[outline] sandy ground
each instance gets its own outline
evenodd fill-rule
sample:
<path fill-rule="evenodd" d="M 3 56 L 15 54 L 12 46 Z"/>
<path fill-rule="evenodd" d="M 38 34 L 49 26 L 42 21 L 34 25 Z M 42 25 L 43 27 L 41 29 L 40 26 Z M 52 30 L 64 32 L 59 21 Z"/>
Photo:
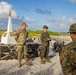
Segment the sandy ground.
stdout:
<path fill-rule="evenodd" d="M 34 59 L 32 59 L 29 61 L 33 64 L 30 66 L 28 66 L 24 64 L 24 60 L 22 60 L 22 67 L 20 68 L 17 67 L 17 60 L 13 59 L 14 60 L 9 60 L 5 61 L 5 60 L 0 61 L 0 75 L 63 75 L 62 72 L 61 66 L 59 60 L 59 56 L 57 52 L 56 56 L 55 56 L 51 58 L 50 57 L 51 63 L 47 63 L 43 65 L 41 64 L 40 63 L 40 58 L 39 57 Z"/>
<path fill-rule="evenodd" d="M 51 36 L 52 39 L 55 39 L 59 41 L 64 41 L 66 44 L 72 41 L 70 37 L 71 36 Z"/>
<path fill-rule="evenodd" d="M 54 36 L 50 35 L 51 39 L 53 40 L 60 41 L 58 42 L 63 41 L 64 41 L 65 44 L 67 44 L 72 41 L 70 37 L 71 36 Z M 40 41 L 40 37 L 32 37 L 37 39 L 34 40 L 34 42 L 38 43 L 42 42 Z"/>
<path fill-rule="evenodd" d="M 22 60 L 22 67 L 20 68 L 17 67 L 18 63 L 17 60 L 13 59 L 14 60 L 6 60 L 8 61 L 4 60 L 1 60 L 0 63 L 0 75 L 63 75 L 61 67 L 59 58 L 59 54 L 57 53 L 56 52 L 56 56 L 55 56 L 51 58 L 50 57 L 51 63 L 47 63 L 43 65 L 41 64 L 40 63 L 40 58 L 39 57 L 34 59 L 32 59 L 29 61 L 33 64 L 30 66 L 28 66 L 24 64 L 24 60 Z M 66 43 L 69 43 L 71 40 L 70 36 L 51 36 L 52 38 L 58 40 L 62 40 Z M 36 42 L 38 42 L 37 40 Z"/>

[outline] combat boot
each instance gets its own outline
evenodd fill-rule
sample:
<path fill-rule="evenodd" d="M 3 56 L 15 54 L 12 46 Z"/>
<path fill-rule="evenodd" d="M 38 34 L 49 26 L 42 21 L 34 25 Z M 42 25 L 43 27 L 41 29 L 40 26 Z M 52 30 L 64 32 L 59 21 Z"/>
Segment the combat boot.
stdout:
<path fill-rule="evenodd" d="M 25 65 L 30 65 L 28 66 L 32 65 L 27 61 L 29 60 L 25 60 Z"/>
<path fill-rule="evenodd" d="M 41 64 L 45 64 L 45 62 L 41 57 Z"/>
<path fill-rule="evenodd" d="M 45 62 L 46 62 L 50 63 L 51 61 L 47 58 L 46 57 Z"/>
<path fill-rule="evenodd" d="M 21 66 L 21 62 L 18 63 L 18 68 L 22 67 Z"/>

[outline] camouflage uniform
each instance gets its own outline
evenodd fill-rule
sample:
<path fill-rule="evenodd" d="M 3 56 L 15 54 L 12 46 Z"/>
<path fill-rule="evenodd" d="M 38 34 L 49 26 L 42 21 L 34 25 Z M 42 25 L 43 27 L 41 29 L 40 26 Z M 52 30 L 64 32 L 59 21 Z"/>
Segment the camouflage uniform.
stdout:
<path fill-rule="evenodd" d="M 68 44 L 64 47 L 62 49 L 59 53 L 60 57 L 60 61 L 64 75 L 76 75 L 76 39 L 75 39 L 70 43 Z M 75 32 L 76 35 L 76 24 L 74 25 L 75 24 L 71 25 L 70 29 L 70 33 L 73 32 Z"/>
<path fill-rule="evenodd" d="M 18 56 L 18 60 L 21 61 L 22 53 L 23 51 L 24 53 L 24 59 L 27 60 L 27 51 L 26 40 L 28 36 L 28 33 L 25 28 L 23 31 L 21 28 L 17 31 L 16 30 L 15 39 L 17 42 L 17 48 Z"/>
<path fill-rule="evenodd" d="M 51 41 L 46 38 L 50 38 L 50 36 L 48 32 L 42 32 L 41 37 L 41 56 L 40 56 L 43 60 L 44 58 L 47 59 L 48 58 L 49 48 L 49 41 Z M 43 27 L 48 28 L 46 26 Z"/>

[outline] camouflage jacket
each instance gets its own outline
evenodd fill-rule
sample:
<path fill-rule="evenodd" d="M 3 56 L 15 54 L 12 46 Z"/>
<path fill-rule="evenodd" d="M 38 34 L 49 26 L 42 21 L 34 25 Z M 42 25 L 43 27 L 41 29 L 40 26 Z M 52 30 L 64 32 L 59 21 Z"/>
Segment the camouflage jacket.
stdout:
<path fill-rule="evenodd" d="M 15 34 L 15 39 L 17 43 L 17 44 L 21 44 L 22 45 L 26 44 L 26 40 L 28 36 L 28 33 L 26 29 L 22 30 L 21 28 L 17 30 Z"/>
<path fill-rule="evenodd" d="M 49 41 L 52 39 L 49 40 L 46 38 L 50 38 L 50 36 L 48 32 L 42 32 L 40 39 L 41 37 L 41 44 L 45 46 L 48 46 L 49 45 Z"/>
<path fill-rule="evenodd" d="M 68 44 L 64 47 L 62 49 L 59 53 L 60 57 L 60 61 L 64 75 L 76 75 L 76 40 L 72 41 L 72 42 Z"/>

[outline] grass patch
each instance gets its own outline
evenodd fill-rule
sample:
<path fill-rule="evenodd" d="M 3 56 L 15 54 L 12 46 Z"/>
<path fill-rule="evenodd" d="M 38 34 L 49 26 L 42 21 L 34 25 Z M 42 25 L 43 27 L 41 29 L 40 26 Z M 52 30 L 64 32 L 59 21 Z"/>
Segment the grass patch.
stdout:
<path fill-rule="evenodd" d="M 6 31 L 4 30 L 0 30 L 0 36 L 2 36 L 2 34 Z"/>
<path fill-rule="evenodd" d="M 28 30 L 29 34 L 29 36 L 40 36 L 40 35 L 43 31 L 42 30 L 38 30 L 32 31 L 34 30 Z M 70 34 L 64 34 L 66 33 L 62 34 L 61 34 L 57 32 L 48 31 L 50 35 L 59 36 L 68 36 Z M 7 30 L 0 30 L 0 36 L 2 36 L 2 34 Z"/>
<path fill-rule="evenodd" d="M 37 31 L 28 30 L 29 34 L 29 36 L 40 36 L 40 34 L 44 31 L 42 30 L 35 30 Z M 48 31 L 50 35 L 59 36 L 61 34 L 57 32 Z"/>

